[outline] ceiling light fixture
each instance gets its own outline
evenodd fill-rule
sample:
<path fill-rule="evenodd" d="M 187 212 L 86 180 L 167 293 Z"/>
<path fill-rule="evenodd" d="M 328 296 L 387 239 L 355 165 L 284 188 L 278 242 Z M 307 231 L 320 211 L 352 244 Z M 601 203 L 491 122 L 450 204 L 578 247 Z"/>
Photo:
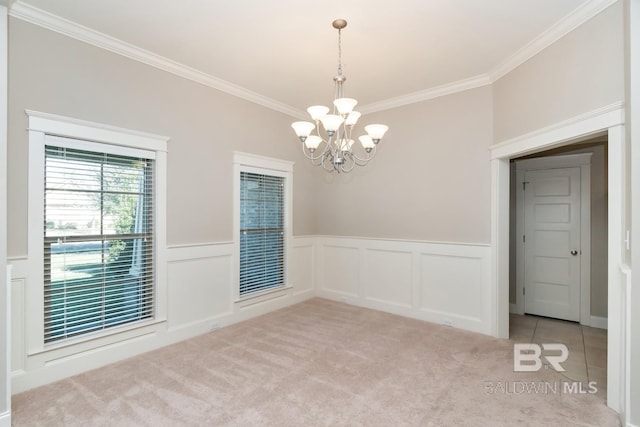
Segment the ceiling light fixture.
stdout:
<path fill-rule="evenodd" d="M 347 21 L 343 19 L 333 21 L 332 26 L 338 30 L 338 62 L 337 75 L 333 78 L 335 85 L 335 94 L 332 108 L 320 105 L 311 106 L 307 110 L 314 122 L 299 121 L 292 124 L 293 129 L 302 143 L 303 154 L 316 166 L 320 166 L 328 172 L 349 173 L 356 165 L 364 167 L 375 155 L 377 145 L 388 129 L 387 125 L 375 124 L 365 126 L 366 135 L 359 136 L 359 140 L 364 150 L 360 155 L 356 154 L 352 134 L 353 129 L 362 114 L 353 110 L 357 103 L 356 99 L 344 97 L 343 88 L 346 78 L 342 73 L 342 63 L 341 30 L 347 26 Z M 321 135 L 320 122 L 324 131 L 325 137 Z M 324 144 L 323 148 L 319 151 L 320 144 Z"/>

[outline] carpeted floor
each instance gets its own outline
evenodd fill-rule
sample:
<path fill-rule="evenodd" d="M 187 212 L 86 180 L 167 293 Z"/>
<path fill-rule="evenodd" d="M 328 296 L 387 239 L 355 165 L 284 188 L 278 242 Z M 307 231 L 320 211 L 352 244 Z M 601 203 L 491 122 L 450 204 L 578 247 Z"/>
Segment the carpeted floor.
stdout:
<path fill-rule="evenodd" d="M 602 394 L 576 393 L 577 388 L 563 390 L 563 383 L 573 381 L 549 368 L 535 373 L 513 373 L 513 342 L 321 299 L 309 301 L 96 370 L 13 396 L 13 426 L 395 426 L 503 426 L 510 425 L 555 426 L 620 426 L 617 415 L 606 407 Z"/>

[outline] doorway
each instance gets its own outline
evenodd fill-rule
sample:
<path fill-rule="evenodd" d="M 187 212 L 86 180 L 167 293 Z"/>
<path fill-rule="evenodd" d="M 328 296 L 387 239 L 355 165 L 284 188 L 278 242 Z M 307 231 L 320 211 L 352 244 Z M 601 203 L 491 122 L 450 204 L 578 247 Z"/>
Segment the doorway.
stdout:
<path fill-rule="evenodd" d="M 605 135 L 608 139 L 608 194 L 607 207 L 608 252 L 607 267 L 608 281 L 607 304 L 607 405 L 617 412 L 625 412 L 626 393 L 628 381 L 627 358 L 628 343 L 627 328 L 630 274 L 628 263 L 628 248 L 624 237 L 626 233 L 626 216 L 628 199 L 626 191 L 626 176 L 627 164 L 625 150 L 624 109 L 621 103 L 615 103 L 534 132 L 495 145 L 491 148 L 492 168 L 492 251 L 493 303 L 492 331 L 496 337 L 509 338 L 509 254 L 510 202 L 509 191 L 510 175 L 509 160 L 515 158 Z"/>
<path fill-rule="evenodd" d="M 511 198 L 510 202 L 512 226 L 510 236 L 510 312 L 520 314 L 526 313 L 579 322 L 583 325 L 607 329 L 608 255 L 608 209 L 607 205 L 608 193 L 608 148 L 606 135 L 512 160 Z"/>

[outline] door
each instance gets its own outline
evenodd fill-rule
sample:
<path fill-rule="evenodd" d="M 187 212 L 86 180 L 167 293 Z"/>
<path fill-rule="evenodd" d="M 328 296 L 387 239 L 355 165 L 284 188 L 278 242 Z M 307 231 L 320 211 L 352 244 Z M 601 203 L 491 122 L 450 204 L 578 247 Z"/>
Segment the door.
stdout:
<path fill-rule="evenodd" d="M 580 168 L 562 168 L 558 169 L 534 170 L 526 171 L 524 184 L 524 300 L 526 313 L 573 321 L 580 321 L 580 262 L 581 258 L 580 243 Z"/>

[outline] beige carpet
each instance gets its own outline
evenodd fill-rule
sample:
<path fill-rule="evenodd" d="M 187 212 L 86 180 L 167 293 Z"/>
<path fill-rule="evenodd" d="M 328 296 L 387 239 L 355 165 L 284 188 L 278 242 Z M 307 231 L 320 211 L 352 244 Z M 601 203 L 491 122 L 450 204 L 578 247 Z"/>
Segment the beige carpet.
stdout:
<path fill-rule="evenodd" d="M 13 426 L 404 426 L 500 426 L 505 425 L 560 426 L 619 426 L 617 414 L 607 408 L 602 395 L 553 392 L 553 386 L 569 380 L 549 368 L 535 373 L 513 373 L 513 342 L 321 299 L 309 301 L 118 363 L 14 396 L 13 403 Z M 523 392 L 526 383 L 537 387 Z"/>

